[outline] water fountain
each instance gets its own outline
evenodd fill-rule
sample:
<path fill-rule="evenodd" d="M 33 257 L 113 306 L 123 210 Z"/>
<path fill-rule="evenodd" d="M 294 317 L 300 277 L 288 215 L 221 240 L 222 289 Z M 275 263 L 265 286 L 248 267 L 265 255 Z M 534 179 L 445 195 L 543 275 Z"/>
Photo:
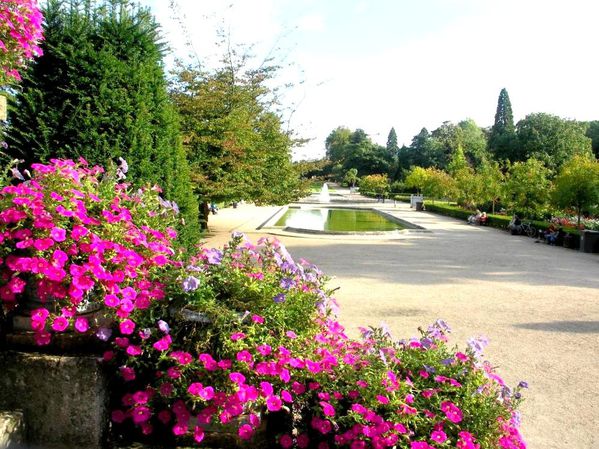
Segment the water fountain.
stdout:
<path fill-rule="evenodd" d="M 330 203 L 330 196 L 327 183 L 324 183 L 322 188 L 318 197 L 318 199 L 320 203 Z"/>

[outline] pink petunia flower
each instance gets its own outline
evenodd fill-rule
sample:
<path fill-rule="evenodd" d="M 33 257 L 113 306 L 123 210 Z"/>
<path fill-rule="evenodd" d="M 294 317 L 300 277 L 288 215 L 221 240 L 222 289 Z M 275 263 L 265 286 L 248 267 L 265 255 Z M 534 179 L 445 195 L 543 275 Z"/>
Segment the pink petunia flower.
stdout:
<path fill-rule="evenodd" d="M 447 440 L 447 435 L 442 431 L 436 430 L 431 433 L 430 438 L 432 440 L 439 443 L 442 443 Z"/>
<path fill-rule="evenodd" d="M 88 331 L 89 329 L 89 323 L 87 319 L 83 317 L 77 317 L 75 321 L 75 322 L 74 326 L 77 332 L 84 333 Z"/>
<path fill-rule="evenodd" d="M 58 316 L 53 320 L 52 327 L 53 330 L 58 332 L 62 332 L 67 329 L 67 328 L 69 324 L 68 320 L 63 316 Z"/>

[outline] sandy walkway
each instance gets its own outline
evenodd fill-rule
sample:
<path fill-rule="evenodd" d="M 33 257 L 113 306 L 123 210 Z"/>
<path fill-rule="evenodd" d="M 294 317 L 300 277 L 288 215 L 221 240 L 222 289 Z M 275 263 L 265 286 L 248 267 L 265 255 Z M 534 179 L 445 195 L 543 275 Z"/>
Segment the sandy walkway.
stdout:
<path fill-rule="evenodd" d="M 353 239 L 279 236 L 295 257 L 303 257 L 318 265 L 324 272 L 334 277 L 330 286 L 340 286 L 337 297 L 341 305 L 341 321 L 351 330 L 360 325 L 377 325 L 384 320 L 398 338 L 416 335 L 418 326 L 426 326 L 440 316 L 453 327 L 453 342 L 462 346 L 471 335 L 485 335 L 491 340 L 486 354 L 511 385 L 526 379 L 530 385 L 523 408 L 523 433 L 531 449 L 599 449 L 599 321 L 599 256 L 537 243 L 527 237 L 516 237 L 495 229 L 472 227 L 456 220 L 424 212 L 412 212 L 406 204 L 377 204 L 372 204 L 433 231 L 414 237 L 393 240 L 375 239 L 359 240 Z M 222 246 L 232 230 L 242 230 L 254 241 L 269 232 L 255 230 L 280 208 L 242 205 L 236 209 L 224 209 L 210 219 L 212 233 L 207 240 L 209 246 Z"/>

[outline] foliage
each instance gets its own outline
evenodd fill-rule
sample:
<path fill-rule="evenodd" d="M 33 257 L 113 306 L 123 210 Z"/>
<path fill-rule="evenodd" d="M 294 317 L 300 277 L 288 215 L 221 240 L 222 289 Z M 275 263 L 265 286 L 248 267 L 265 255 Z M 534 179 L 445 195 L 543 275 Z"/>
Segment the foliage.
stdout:
<path fill-rule="evenodd" d="M 523 161 L 530 158 L 534 158 L 541 161 L 551 170 L 557 172 L 560 166 L 574 155 L 579 154 L 587 155 L 591 154 L 591 140 L 586 136 L 587 128 L 586 124 L 572 120 L 565 120 L 550 114 L 538 113 L 528 115 L 517 124 L 517 128 L 520 156 L 517 160 Z"/>
<path fill-rule="evenodd" d="M 372 175 L 367 175 L 360 179 L 360 192 L 369 195 L 386 196 L 389 191 L 389 180 L 386 174 L 374 174 Z"/>
<path fill-rule="evenodd" d="M 479 203 L 492 203 L 492 212 L 495 213 L 495 205 L 501 198 L 505 177 L 498 163 L 495 161 L 484 160 L 477 170 L 477 178 L 480 185 L 480 192 Z"/>
<path fill-rule="evenodd" d="M 298 170 L 291 162 L 291 148 L 294 143 L 291 133 L 283 130 L 281 118 L 275 109 L 276 99 L 272 90 L 268 87 L 277 70 L 275 66 L 263 66 L 257 70 L 249 67 L 248 56 L 232 50 L 224 56 L 221 67 L 210 72 L 191 67 L 179 66 L 171 91 L 171 95 L 181 115 L 183 138 L 192 171 L 192 179 L 195 192 L 204 203 L 212 201 L 226 202 L 244 200 L 262 204 L 284 204 L 296 199 L 304 193 Z"/>
<path fill-rule="evenodd" d="M 347 170 L 354 168 L 358 170 L 359 176 L 381 173 L 387 173 L 391 172 L 397 154 L 389 150 L 389 148 L 378 145 L 373 142 L 363 129 L 357 129 L 353 132 L 346 128 L 338 127 L 330 133 L 326 140 L 327 157 L 335 164 L 341 167 L 336 173 L 338 180 L 342 180 L 344 175 Z"/>
<path fill-rule="evenodd" d="M 388 135 L 386 147 L 387 152 L 390 157 L 395 158 L 397 157 L 399 149 L 396 131 L 395 131 L 394 127 L 392 127 Z"/>
<path fill-rule="evenodd" d="M 43 45 L 44 53 L 25 75 L 15 99 L 7 136 L 8 152 L 12 157 L 25 160 L 27 164 L 52 158 L 77 158 L 81 156 L 93 164 L 109 165 L 121 157 L 129 162 L 130 176 L 140 184 L 153 183 L 161 185 L 167 196 L 177 203 L 188 226 L 179 226 L 187 242 L 197 240 L 197 206 L 189 181 L 189 170 L 180 138 L 176 114 L 168 98 L 162 63 L 162 49 L 157 25 L 148 11 L 119 0 L 93 1 L 72 0 L 65 2 L 51 0 L 43 11 L 46 19 L 46 38 Z"/>
<path fill-rule="evenodd" d="M 592 145 L 592 149 L 595 157 L 599 158 L 599 120 L 595 120 L 588 123 L 588 127 L 587 131 L 586 136 L 591 139 Z"/>
<path fill-rule="evenodd" d="M 554 183 L 554 188 L 552 198 L 555 204 L 563 209 L 573 207 L 577 213 L 577 226 L 580 227 L 581 216 L 583 211 L 599 204 L 599 163 L 595 158 L 576 154 L 573 158 L 565 163 L 556 177 Z"/>
<path fill-rule="evenodd" d="M 496 160 L 509 160 L 513 161 L 518 160 L 516 155 L 517 143 L 512 108 L 507 90 L 504 88 L 500 91 L 494 124 L 491 129 L 489 137 L 489 147 Z"/>
<path fill-rule="evenodd" d="M 349 145 L 352 133 L 350 129 L 340 126 L 331 132 L 327 137 L 325 142 L 326 154 L 327 159 L 334 163 L 343 162 L 346 156 L 346 147 Z"/>
<path fill-rule="evenodd" d="M 359 179 L 358 174 L 358 170 L 354 168 L 352 168 L 347 171 L 345 175 L 344 180 L 351 188 L 355 187 Z"/>
<path fill-rule="evenodd" d="M 504 186 L 504 192 L 502 196 L 503 202 L 507 207 L 511 211 L 525 217 L 534 218 L 541 216 L 546 212 L 548 204 L 550 191 L 550 183 L 549 178 L 550 172 L 541 161 L 532 158 L 524 162 L 516 162 L 510 167 Z"/>
<path fill-rule="evenodd" d="M 4 0 L 0 6 L 0 87 L 14 81 L 19 81 L 21 77 L 19 71 L 25 67 L 27 63 L 36 56 L 40 56 L 44 53 L 38 45 L 43 39 L 43 31 L 42 27 L 43 17 L 36 0 Z"/>
<path fill-rule="evenodd" d="M 431 167 L 425 169 L 426 176 L 422 190 L 423 194 L 433 199 L 438 198 L 440 199 L 454 196 L 456 192 L 456 182 L 447 172 Z"/>
<path fill-rule="evenodd" d="M 428 177 L 428 172 L 423 167 L 417 166 L 413 166 L 406 175 L 404 182 L 407 188 L 416 188 L 418 192 L 422 191 L 426 184 Z"/>
<path fill-rule="evenodd" d="M 413 166 L 428 167 L 434 165 L 433 154 L 433 142 L 430 133 L 426 128 L 422 128 L 422 130 L 413 138 L 410 147 L 402 147 L 399 152 L 398 161 L 399 166 L 403 169 L 406 170 Z"/>
<path fill-rule="evenodd" d="M 486 136 L 482 129 L 478 126 L 474 120 L 469 119 L 458 122 L 460 141 L 460 145 L 463 149 L 465 156 L 472 167 L 477 168 L 484 160 L 488 159 L 487 142 Z"/>

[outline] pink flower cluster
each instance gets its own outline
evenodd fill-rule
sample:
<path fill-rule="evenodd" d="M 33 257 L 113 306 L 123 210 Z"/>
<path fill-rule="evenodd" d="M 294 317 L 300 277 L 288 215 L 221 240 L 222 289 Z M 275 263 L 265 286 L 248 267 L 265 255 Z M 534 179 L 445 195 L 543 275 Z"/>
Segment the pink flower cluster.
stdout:
<path fill-rule="evenodd" d="M 452 372 L 456 378 L 440 374 L 431 376 L 413 369 L 414 358 L 420 364 L 433 358 L 437 350 L 447 354 L 443 341 L 426 336 L 413 345 L 409 342 L 394 344 L 373 334 L 362 340 L 351 340 L 338 322 L 325 318 L 318 319 L 318 332 L 304 339 L 287 337 L 284 333 L 275 339 L 267 317 L 258 317 L 245 330 L 231 333 L 223 352 L 227 357 L 218 359 L 207 353 L 196 354 L 171 348 L 162 352 L 162 358 L 172 361 L 154 373 L 155 383 L 131 385 L 132 390 L 122 398 L 122 407 L 113 411 L 113 420 L 120 423 L 130 420 L 146 434 L 155 432 L 155 426 L 179 436 L 190 435 L 200 442 L 209 423 L 235 423 L 240 439 L 250 439 L 261 424 L 261 409 L 268 413 L 284 412 L 303 405 L 305 420 L 297 424 L 296 431 L 279 435 L 278 441 L 282 448 L 333 447 L 369 448 L 406 447 L 417 449 L 432 449 L 448 441 L 459 449 L 480 449 L 479 436 L 489 442 L 489 435 L 475 435 L 471 428 L 480 429 L 473 411 L 463 408 L 463 398 L 470 395 L 462 386 L 474 382 L 479 394 L 495 404 L 499 414 L 487 425 L 498 447 L 524 449 L 525 445 L 511 416 L 511 402 L 497 399 L 501 384 L 489 377 L 474 357 L 460 352 L 450 353 L 452 360 L 447 372 Z M 142 393 L 144 401 L 134 399 Z"/>
<path fill-rule="evenodd" d="M 152 302 L 165 298 L 164 285 L 159 276 L 172 257 L 171 237 L 176 235 L 173 229 L 161 232 L 144 225 L 138 226 L 133 222 L 131 209 L 141 206 L 141 196 L 128 194 L 125 184 L 113 184 L 101 187 L 98 178 L 104 171 L 99 167 L 88 167 L 84 159 L 77 164 L 72 161 L 53 160 L 50 165 L 34 164 L 32 179 L 5 187 L 0 192 L 0 241 L 4 258 L 0 260 L 0 303 L 9 310 L 33 294 L 41 302 L 41 306 L 31 311 L 31 325 L 39 345 L 50 343 L 50 331 L 63 332 L 72 326 L 76 332 L 87 332 L 91 325 L 84 316 L 78 316 L 77 312 L 86 303 L 95 302 L 120 323 L 121 332 L 125 334 L 134 332 L 135 324 L 127 318 L 136 311 L 148 309 Z"/>
<path fill-rule="evenodd" d="M 0 41 L 0 84 L 12 80 L 21 80 L 19 70 L 33 57 L 42 55 L 42 50 L 38 45 L 43 38 L 43 32 L 42 27 L 43 17 L 36 0 L 3 0 L 0 4 L 0 36 L 4 36 Z"/>

